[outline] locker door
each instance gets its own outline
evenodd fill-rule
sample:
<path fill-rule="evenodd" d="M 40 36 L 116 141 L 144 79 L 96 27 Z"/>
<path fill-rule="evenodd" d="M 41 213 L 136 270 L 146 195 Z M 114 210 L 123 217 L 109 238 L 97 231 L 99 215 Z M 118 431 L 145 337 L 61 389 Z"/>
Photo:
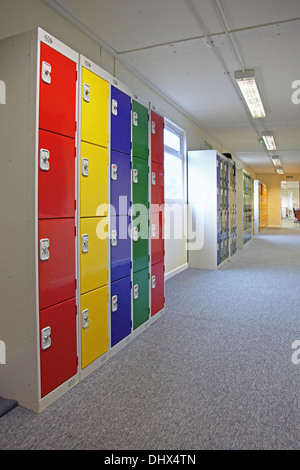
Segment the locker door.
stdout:
<path fill-rule="evenodd" d="M 141 214 L 132 220 L 132 229 L 133 233 L 132 237 L 133 241 L 133 272 L 136 272 L 147 267 L 149 263 L 149 231 L 148 214 Z"/>
<path fill-rule="evenodd" d="M 158 212 L 161 205 L 164 204 L 164 172 L 163 165 L 152 161 L 151 166 L 151 206 L 152 212 Z"/>
<path fill-rule="evenodd" d="M 105 210 L 106 206 L 108 203 L 108 151 L 106 148 L 83 142 L 81 142 L 81 147 L 80 182 L 80 217 L 89 217 L 102 216 L 106 215 Z"/>
<path fill-rule="evenodd" d="M 151 160 L 163 164 L 164 162 L 164 118 L 153 111 L 151 111 Z"/>
<path fill-rule="evenodd" d="M 83 67 L 82 70 L 82 87 L 81 92 L 82 96 L 81 101 L 81 140 L 101 146 L 108 147 L 109 136 L 108 121 L 109 89 L 109 84 L 99 76 Z"/>
<path fill-rule="evenodd" d="M 149 174 L 148 161 L 141 159 L 142 158 L 133 157 L 132 166 L 132 197 L 133 205 L 137 205 L 135 210 L 133 206 L 134 215 L 137 211 L 139 212 L 148 213 L 148 191 L 149 183 L 148 185 L 149 178 Z M 141 206 L 140 205 L 144 206 L 144 210 Z"/>
<path fill-rule="evenodd" d="M 131 98 L 126 94 L 113 86 L 111 86 L 111 149 L 122 153 L 131 154 Z"/>
<path fill-rule="evenodd" d="M 81 294 L 85 293 L 108 284 L 108 258 L 107 251 L 108 221 L 107 217 L 96 217 L 94 218 L 81 218 L 81 232 L 80 237 L 81 248 L 80 257 L 81 267 L 80 271 L 81 287 Z"/>
<path fill-rule="evenodd" d="M 111 346 L 113 346 L 129 335 L 131 332 L 131 281 L 130 276 L 122 279 L 114 282 L 111 285 Z"/>
<path fill-rule="evenodd" d="M 148 109 L 139 103 L 134 100 L 132 102 L 132 155 L 143 159 L 148 160 L 149 155 L 148 130 L 149 118 Z"/>
<path fill-rule="evenodd" d="M 117 280 L 130 275 L 131 269 L 131 238 L 128 233 L 128 229 L 130 229 L 130 217 L 126 216 L 111 216 L 111 237 L 110 241 L 111 245 L 111 283 Z"/>
<path fill-rule="evenodd" d="M 222 231 L 222 211 L 219 211 L 218 209 L 217 214 L 217 235 L 220 236 Z"/>
<path fill-rule="evenodd" d="M 108 290 L 107 285 L 91 292 L 81 295 L 81 367 L 84 368 L 106 352 L 108 349 L 109 340 L 108 333 Z"/>
<path fill-rule="evenodd" d="M 220 233 L 217 238 L 217 265 L 219 265 L 222 261 L 222 236 Z"/>
<path fill-rule="evenodd" d="M 151 233 L 151 264 L 155 264 L 160 262 L 164 260 L 164 235 L 163 216 L 162 212 L 152 214 L 151 219 L 150 231 Z"/>
<path fill-rule="evenodd" d="M 77 78 L 76 63 L 42 42 L 41 44 L 40 71 L 40 93 L 39 116 L 39 128 L 60 134 L 75 138 L 76 126 L 76 84 Z"/>
<path fill-rule="evenodd" d="M 75 297 L 76 286 L 75 285 L 75 219 L 49 219 L 45 220 L 40 220 L 38 224 L 39 250 L 39 298 L 40 310 L 65 300 Z"/>
<path fill-rule="evenodd" d="M 149 318 L 149 273 L 148 268 L 142 270 L 138 272 L 133 274 L 133 329 L 137 328 L 147 321 Z"/>
<path fill-rule="evenodd" d="M 129 155 L 113 151 L 111 153 L 110 178 L 111 197 L 110 204 L 114 207 L 115 215 L 128 215 L 131 199 L 131 163 Z"/>
<path fill-rule="evenodd" d="M 75 157 L 76 153 L 75 140 L 70 138 L 49 132 L 41 130 L 39 132 L 39 159 L 38 182 L 38 218 L 62 218 L 75 217 Z"/>
<path fill-rule="evenodd" d="M 74 298 L 40 311 L 40 356 L 41 378 L 41 396 L 43 397 L 76 374 L 78 366 L 76 330 L 76 300 Z"/>
<path fill-rule="evenodd" d="M 151 266 L 151 276 L 150 280 L 151 284 L 151 317 L 157 313 L 164 308 L 164 301 L 165 303 L 164 294 L 164 267 L 163 263 L 159 263 Z"/>

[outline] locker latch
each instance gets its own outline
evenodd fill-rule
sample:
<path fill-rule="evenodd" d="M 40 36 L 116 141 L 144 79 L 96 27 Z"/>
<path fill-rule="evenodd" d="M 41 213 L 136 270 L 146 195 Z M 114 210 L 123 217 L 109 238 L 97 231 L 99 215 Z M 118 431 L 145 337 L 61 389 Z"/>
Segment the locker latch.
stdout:
<path fill-rule="evenodd" d="M 138 171 L 137 169 L 133 169 L 133 183 L 137 184 L 138 182 Z"/>
<path fill-rule="evenodd" d="M 112 312 L 115 312 L 116 311 L 118 307 L 117 303 L 118 299 L 118 297 L 119 296 L 116 295 L 112 296 Z"/>
<path fill-rule="evenodd" d="M 117 244 L 117 230 L 112 230 L 111 233 L 111 244 L 112 246 L 116 246 Z"/>
<path fill-rule="evenodd" d="M 49 150 L 45 149 L 40 149 L 40 169 L 44 171 L 48 171 L 50 167 L 49 158 L 50 158 L 50 154 Z"/>
<path fill-rule="evenodd" d="M 138 297 L 138 289 L 139 287 L 137 283 L 135 286 L 134 284 L 134 299 L 137 299 Z"/>
<path fill-rule="evenodd" d="M 88 176 L 89 174 L 89 160 L 87 158 L 83 158 L 82 161 L 82 175 L 84 176 Z"/>
<path fill-rule="evenodd" d="M 152 224 L 152 237 L 155 238 L 156 234 L 156 225 L 154 224 Z"/>
<path fill-rule="evenodd" d="M 152 127 L 151 125 L 152 133 L 153 134 L 157 133 L 156 132 L 155 126 L 156 127 L 155 121 L 152 121 Z"/>
<path fill-rule="evenodd" d="M 89 309 L 86 309 L 82 311 L 82 326 L 84 329 L 88 328 L 89 324 Z"/>
<path fill-rule="evenodd" d="M 40 239 L 40 260 L 43 261 L 48 260 L 50 257 L 50 253 L 49 249 L 50 243 L 49 239 L 44 238 L 46 239 Z"/>
<path fill-rule="evenodd" d="M 117 164 L 112 164 L 111 167 L 111 179 L 116 181 L 117 179 Z"/>
<path fill-rule="evenodd" d="M 133 241 L 137 242 L 139 237 L 138 227 L 134 227 L 133 230 Z"/>
<path fill-rule="evenodd" d="M 51 82 L 51 65 L 48 63 L 44 61 L 42 63 L 42 81 L 48 84 L 52 83 Z"/>
<path fill-rule="evenodd" d="M 51 332 L 51 327 L 48 326 L 48 327 L 43 328 L 41 332 L 41 346 L 42 350 L 48 349 L 51 345 L 51 336 L 50 338 Z"/>
<path fill-rule="evenodd" d="M 118 111 L 117 106 L 118 108 L 118 104 L 117 100 L 113 99 L 112 100 L 112 114 L 116 116 L 118 115 Z"/>
<path fill-rule="evenodd" d="M 152 288 L 153 290 L 156 286 L 156 277 L 154 274 L 152 277 Z"/>
<path fill-rule="evenodd" d="M 83 236 L 82 234 L 82 253 L 87 253 L 89 250 L 88 242 L 89 238 L 89 235 L 88 234 L 84 234 Z"/>
<path fill-rule="evenodd" d="M 133 124 L 134 126 L 138 126 L 138 114 L 137 112 L 133 112 Z"/>
<path fill-rule="evenodd" d="M 89 85 L 84 83 L 83 86 L 83 100 L 87 102 L 90 102 L 90 87 Z"/>
<path fill-rule="evenodd" d="M 156 185 L 156 173 L 154 172 L 152 172 L 152 176 L 151 181 L 152 179 L 152 185 Z"/>

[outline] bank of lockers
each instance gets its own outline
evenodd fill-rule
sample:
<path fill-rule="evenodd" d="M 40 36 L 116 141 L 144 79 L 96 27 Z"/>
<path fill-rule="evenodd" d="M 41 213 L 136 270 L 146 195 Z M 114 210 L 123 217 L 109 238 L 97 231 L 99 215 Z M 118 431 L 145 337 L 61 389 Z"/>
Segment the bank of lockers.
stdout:
<path fill-rule="evenodd" d="M 1 78 L 10 84 L 1 134 L 1 146 L 17 170 L 12 180 L 8 161 L 3 162 L 1 190 L 7 203 L 4 212 L 5 230 L 3 241 L 6 248 L 2 252 L 5 320 L 1 328 L 7 348 L 7 367 L 1 369 L 0 395 L 17 399 L 22 406 L 40 412 L 75 385 L 94 369 L 134 332 L 146 325 L 164 308 L 164 267 L 163 212 L 157 216 L 155 206 L 164 204 L 163 177 L 163 117 L 151 109 L 149 103 L 144 104 L 112 76 L 44 31 L 39 29 L 0 41 L 0 56 L 5 72 Z M 21 141 L 29 142 L 20 154 Z M 22 62 L 22 74 L 14 73 Z M 12 121 L 15 131 L 11 136 Z"/>
<path fill-rule="evenodd" d="M 235 227 L 231 222 L 232 214 L 235 209 L 235 165 L 232 160 L 214 150 L 201 150 L 188 152 L 189 178 L 188 184 L 189 192 L 188 197 L 192 210 L 192 226 L 189 230 L 193 230 L 197 227 L 196 237 L 194 237 L 194 246 L 190 243 L 189 258 L 189 263 L 191 267 L 206 269 L 216 269 L 226 260 L 235 253 L 236 249 L 235 239 Z M 193 233 L 189 235 L 193 240 Z"/>

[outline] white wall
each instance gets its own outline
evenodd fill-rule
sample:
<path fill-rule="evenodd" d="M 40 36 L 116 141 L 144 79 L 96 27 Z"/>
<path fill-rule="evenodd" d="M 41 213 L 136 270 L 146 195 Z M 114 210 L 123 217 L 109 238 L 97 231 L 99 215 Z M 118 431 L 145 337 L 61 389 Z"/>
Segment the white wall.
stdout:
<path fill-rule="evenodd" d="M 39 26 L 78 52 L 84 55 L 129 87 L 135 94 L 153 103 L 161 113 L 170 120 L 186 131 L 187 145 L 187 150 L 204 149 L 207 141 L 214 148 L 222 152 L 228 151 L 217 142 L 194 122 L 141 81 L 129 71 L 115 58 L 90 38 L 39 0 L 1 0 L 0 31 L 0 38 L 11 36 L 35 28 Z M 173 272 L 187 263 L 187 254 L 184 240 L 166 239 L 166 273 Z"/>

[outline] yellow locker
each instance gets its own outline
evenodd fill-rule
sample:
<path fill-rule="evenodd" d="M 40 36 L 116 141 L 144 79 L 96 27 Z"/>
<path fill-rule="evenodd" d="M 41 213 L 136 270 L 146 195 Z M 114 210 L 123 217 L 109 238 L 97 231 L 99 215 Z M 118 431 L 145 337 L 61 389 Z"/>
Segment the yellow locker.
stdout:
<path fill-rule="evenodd" d="M 81 110 L 81 140 L 105 147 L 108 147 L 109 136 L 108 125 L 109 87 L 108 82 L 84 67 L 82 67 L 82 87 Z"/>
<path fill-rule="evenodd" d="M 80 272 L 81 294 L 88 292 L 108 284 L 108 248 L 107 244 L 108 228 L 108 217 L 96 217 L 94 218 L 81 218 L 80 222 L 81 228 L 81 237 Z"/>
<path fill-rule="evenodd" d="M 91 292 L 81 295 L 81 365 L 82 369 L 90 364 L 102 355 L 108 350 L 109 339 L 108 334 L 108 290 L 107 285 Z"/>
<path fill-rule="evenodd" d="M 91 217 L 107 215 L 108 195 L 108 149 L 88 143 L 82 141 L 81 146 L 81 168 L 80 201 L 80 217 Z"/>

